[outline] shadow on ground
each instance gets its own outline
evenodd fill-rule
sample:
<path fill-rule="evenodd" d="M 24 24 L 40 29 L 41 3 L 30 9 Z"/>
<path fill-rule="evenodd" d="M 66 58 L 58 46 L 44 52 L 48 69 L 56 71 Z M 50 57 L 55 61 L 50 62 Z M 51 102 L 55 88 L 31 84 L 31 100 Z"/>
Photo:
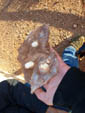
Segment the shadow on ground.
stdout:
<path fill-rule="evenodd" d="M 14 21 L 18 21 L 23 19 L 25 21 L 29 21 L 38 22 L 44 24 L 44 23 L 49 24 L 49 25 L 57 28 L 61 28 L 69 31 L 73 33 L 73 35 L 75 31 L 76 32 L 79 34 L 81 32 L 85 34 L 85 17 L 76 16 L 72 14 L 67 14 L 59 12 L 54 11 L 56 12 L 54 12 L 45 10 L 30 10 L 32 11 L 29 11 L 25 12 L 27 11 L 12 12 L 5 12 L 1 13 L 0 20 L 9 21 L 7 20 Z M 77 28 L 75 28 L 77 29 L 73 28 L 73 24 L 77 24 Z M 53 21 L 50 21 L 51 20 Z"/>
<path fill-rule="evenodd" d="M 85 35 L 85 17 L 80 16 L 72 14 L 63 13 L 54 11 L 50 11 L 46 9 L 40 10 L 42 9 L 36 10 L 30 10 L 29 8 L 34 4 L 40 3 L 39 2 L 39 0 L 8 0 L 8 3 L 6 5 L 2 5 L 4 6 L 1 11 L 0 16 L 0 20 L 7 21 L 18 21 L 22 20 L 27 21 L 32 21 L 36 23 L 37 22 L 44 24 L 49 24 L 49 25 L 54 27 L 58 29 L 60 29 L 61 28 L 70 32 L 72 32 L 73 36 L 69 38 L 75 37 L 77 35 Z M 17 11 L 15 12 L 8 12 L 8 7 L 10 7 L 10 5 L 14 2 L 16 2 L 17 6 L 18 5 L 17 3 L 19 2 L 19 7 Z M 63 48 L 67 46 L 69 44 L 69 40 L 64 40 L 60 45 L 58 48 L 59 51 L 63 51 Z M 73 26 L 75 23 L 77 26 L 75 29 Z M 25 10 L 24 7 L 28 9 L 29 10 Z"/>
<path fill-rule="evenodd" d="M 44 23 L 59 29 L 60 28 L 61 28 L 65 30 L 69 31 L 73 33 L 73 36 L 82 34 L 85 34 L 85 17 L 83 16 L 84 17 L 73 15 L 75 14 L 67 14 L 59 12 L 54 11 L 50 11 L 46 9 L 40 10 L 29 10 L 30 7 L 34 4 L 40 3 L 39 2 L 39 0 L 8 0 L 7 4 L 5 5 L 4 6 L 5 2 L 3 5 L 3 6 L 2 10 L 0 14 L 1 16 L 0 15 L 0 20 L 9 21 L 17 21 L 21 20 L 28 21 L 38 22 L 44 24 Z M 9 6 L 15 2 L 17 6 L 18 7 L 19 7 L 17 11 L 15 12 L 8 12 L 8 7 L 11 7 Z M 75 24 L 78 26 L 75 28 L 73 28 L 73 24 Z M 6 3 L 6 0 L 5 1 Z"/>

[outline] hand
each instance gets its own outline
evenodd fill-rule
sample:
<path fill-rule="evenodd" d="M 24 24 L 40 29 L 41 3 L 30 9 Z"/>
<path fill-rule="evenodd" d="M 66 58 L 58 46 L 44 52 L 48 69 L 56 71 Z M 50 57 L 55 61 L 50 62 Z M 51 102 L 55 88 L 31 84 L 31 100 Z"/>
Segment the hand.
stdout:
<path fill-rule="evenodd" d="M 45 92 L 40 88 L 35 91 L 35 96 L 36 94 L 37 98 L 44 102 L 45 104 L 49 105 L 53 105 L 53 98 L 56 91 L 59 85 L 63 78 L 66 73 L 70 68 L 68 65 L 66 65 L 58 54 L 57 51 L 56 53 L 55 50 L 51 48 L 52 51 L 54 51 L 56 55 L 58 62 L 58 74 L 50 79 L 44 86 L 44 88 L 48 91 Z"/>

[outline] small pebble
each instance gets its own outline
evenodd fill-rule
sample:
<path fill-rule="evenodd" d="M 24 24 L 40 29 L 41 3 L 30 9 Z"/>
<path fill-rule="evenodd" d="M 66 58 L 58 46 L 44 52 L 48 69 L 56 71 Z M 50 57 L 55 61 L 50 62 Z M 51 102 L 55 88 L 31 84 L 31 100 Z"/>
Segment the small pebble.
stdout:
<path fill-rule="evenodd" d="M 73 24 L 73 28 L 77 28 L 79 26 L 77 24 Z"/>

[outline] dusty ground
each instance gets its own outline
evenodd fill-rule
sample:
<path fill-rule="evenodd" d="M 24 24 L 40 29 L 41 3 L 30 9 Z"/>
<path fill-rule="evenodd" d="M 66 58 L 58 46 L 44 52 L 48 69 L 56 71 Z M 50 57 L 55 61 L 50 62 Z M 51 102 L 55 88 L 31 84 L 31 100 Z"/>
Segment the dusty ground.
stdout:
<path fill-rule="evenodd" d="M 36 27 L 45 23 L 50 25 L 50 36 L 49 43 L 53 46 L 57 45 L 56 46 L 56 48 L 60 54 L 61 54 L 64 48 L 65 47 L 70 44 L 70 39 L 73 38 L 78 35 L 85 35 L 85 19 L 84 8 L 82 8 L 82 5 L 81 0 L 0 0 L 0 71 L 5 71 L 11 73 L 15 72 L 16 71 L 20 68 L 20 65 L 18 61 L 17 60 L 18 51 L 17 51 L 20 45 L 26 37 L 30 30 L 32 30 Z M 85 70 L 85 59 L 79 64 L 81 64 L 80 67 L 84 72 Z"/>
<path fill-rule="evenodd" d="M 50 39 L 49 41 L 51 45 L 58 45 L 63 41 L 68 40 L 66 41 L 68 42 L 64 43 L 67 47 L 67 43 L 69 43 L 71 37 L 72 39 L 73 37 L 81 34 L 85 34 L 85 19 L 82 7 L 81 1 L 79 0 L 75 1 L 77 0 L 0 0 L 0 70 L 4 70 L 8 72 L 12 73 L 21 67 L 17 60 L 17 56 L 18 54 L 17 49 L 18 49 L 20 45 L 26 37 L 29 32 L 29 31 L 42 24 L 45 23 L 50 25 Z M 61 48 L 61 49 L 64 48 L 64 44 Z M 61 52 L 60 50 L 59 52 Z"/>

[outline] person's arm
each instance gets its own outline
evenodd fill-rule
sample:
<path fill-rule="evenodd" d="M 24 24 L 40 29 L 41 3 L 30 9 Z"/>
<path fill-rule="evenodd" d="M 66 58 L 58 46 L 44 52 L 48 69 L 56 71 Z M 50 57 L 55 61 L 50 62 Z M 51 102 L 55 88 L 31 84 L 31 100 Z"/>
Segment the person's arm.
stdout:
<path fill-rule="evenodd" d="M 30 94 L 30 87 L 25 86 L 25 85 L 20 82 L 19 81 L 10 79 L 11 80 L 7 80 L 0 83 L 0 112 L 8 113 L 16 111 L 16 113 L 30 113 L 30 111 L 32 112 L 41 113 L 45 113 L 48 107 L 47 105 L 40 101 L 39 101 L 35 95 Z"/>

